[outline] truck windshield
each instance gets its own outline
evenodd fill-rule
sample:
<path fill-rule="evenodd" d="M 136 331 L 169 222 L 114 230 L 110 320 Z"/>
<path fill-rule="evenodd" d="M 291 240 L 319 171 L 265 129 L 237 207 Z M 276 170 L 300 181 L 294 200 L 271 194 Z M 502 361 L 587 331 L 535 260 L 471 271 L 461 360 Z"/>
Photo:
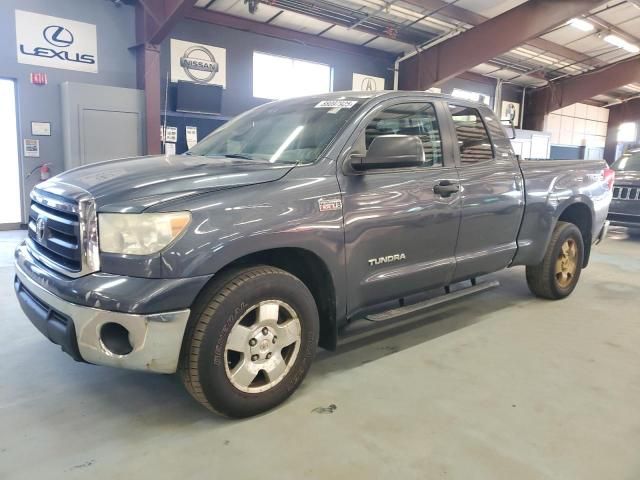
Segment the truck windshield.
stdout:
<path fill-rule="evenodd" d="M 244 160 L 291 164 L 298 163 L 305 164 L 314 162 L 356 110 L 361 102 L 356 99 L 345 99 L 320 101 L 316 98 L 290 102 L 274 103 L 248 112 L 234 119 L 212 133 L 186 153 L 193 155 L 235 158 Z"/>
<path fill-rule="evenodd" d="M 617 171 L 640 171 L 640 150 L 632 151 L 624 155 L 617 160 L 612 166 L 613 169 Z"/>

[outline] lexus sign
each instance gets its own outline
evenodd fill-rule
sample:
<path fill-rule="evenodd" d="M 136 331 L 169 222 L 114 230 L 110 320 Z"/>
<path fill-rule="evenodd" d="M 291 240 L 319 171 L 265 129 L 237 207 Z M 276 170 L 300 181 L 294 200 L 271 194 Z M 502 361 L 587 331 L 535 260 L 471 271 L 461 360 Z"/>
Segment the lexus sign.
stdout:
<path fill-rule="evenodd" d="M 98 72 L 97 52 L 96 25 L 24 11 L 15 10 L 16 26 L 17 59 L 19 63 L 94 73 Z"/>

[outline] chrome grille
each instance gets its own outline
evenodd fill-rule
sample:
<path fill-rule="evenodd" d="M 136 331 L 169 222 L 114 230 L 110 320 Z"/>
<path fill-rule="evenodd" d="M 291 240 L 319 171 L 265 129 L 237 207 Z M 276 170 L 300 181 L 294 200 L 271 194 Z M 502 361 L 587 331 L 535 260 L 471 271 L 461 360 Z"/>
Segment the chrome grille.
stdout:
<path fill-rule="evenodd" d="M 79 240 L 79 218 L 77 213 L 68 213 L 51 208 L 32 200 L 29 213 L 28 235 L 33 247 L 69 271 L 76 272 L 81 271 L 81 256 Z"/>
<path fill-rule="evenodd" d="M 43 264 L 52 269 L 71 277 L 78 277 L 99 270 L 99 256 L 97 238 L 97 221 L 94 201 L 88 193 L 83 191 L 75 200 L 66 199 L 42 190 L 34 190 L 31 194 L 31 203 L 29 213 L 27 245 L 33 256 Z"/>
<path fill-rule="evenodd" d="M 640 200 L 640 187 L 615 186 L 614 185 L 613 194 L 613 199 L 622 200 Z"/>

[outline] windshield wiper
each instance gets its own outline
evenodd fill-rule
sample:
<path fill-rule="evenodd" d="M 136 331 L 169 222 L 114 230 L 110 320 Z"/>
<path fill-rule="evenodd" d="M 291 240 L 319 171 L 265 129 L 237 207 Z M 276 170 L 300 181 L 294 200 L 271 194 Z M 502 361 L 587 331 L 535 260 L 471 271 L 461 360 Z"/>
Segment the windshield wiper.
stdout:
<path fill-rule="evenodd" d="M 235 153 L 231 153 L 233 154 L 225 154 L 224 156 L 227 158 L 232 158 L 249 160 L 253 160 L 253 157 L 249 156 L 250 155 Z"/>

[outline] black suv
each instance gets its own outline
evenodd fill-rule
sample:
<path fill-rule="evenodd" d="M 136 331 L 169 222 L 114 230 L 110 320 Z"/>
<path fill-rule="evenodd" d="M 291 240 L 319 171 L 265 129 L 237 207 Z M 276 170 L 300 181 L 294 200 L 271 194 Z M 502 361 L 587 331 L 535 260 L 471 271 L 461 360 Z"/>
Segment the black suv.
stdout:
<path fill-rule="evenodd" d="M 609 211 L 608 218 L 612 225 L 619 226 L 628 227 L 630 236 L 640 238 L 640 145 L 629 150 L 616 161 L 612 166 L 616 174 L 612 200 Z"/>

